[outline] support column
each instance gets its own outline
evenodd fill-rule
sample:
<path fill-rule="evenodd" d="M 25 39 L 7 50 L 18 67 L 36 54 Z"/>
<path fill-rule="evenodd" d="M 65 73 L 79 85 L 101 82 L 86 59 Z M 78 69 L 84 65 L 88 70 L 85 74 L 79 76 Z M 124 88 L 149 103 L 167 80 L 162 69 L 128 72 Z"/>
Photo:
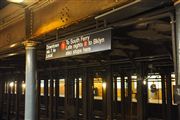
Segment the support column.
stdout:
<path fill-rule="evenodd" d="M 125 74 L 121 75 L 121 119 L 124 120 L 125 120 L 125 80 L 124 75 Z"/>
<path fill-rule="evenodd" d="M 57 74 L 55 81 L 55 118 L 58 119 L 58 113 L 59 99 L 59 86 L 60 88 L 59 83 L 59 77 Z"/>
<path fill-rule="evenodd" d="M 36 61 L 36 47 L 37 43 L 33 41 L 28 41 L 24 43 L 26 51 L 26 71 L 25 76 L 26 84 L 25 101 L 25 120 L 35 120 L 37 119 L 36 115 L 37 117 L 37 111 L 36 107 L 37 103 L 37 88 L 36 84 L 37 78 Z"/>
<path fill-rule="evenodd" d="M 54 86 L 54 80 L 52 77 L 50 80 L 50 90 L 49 103 L 49 120 L 53 120 L 54 118 L 53 114 L 54 110 L 54 106 L 53 108 L 54 105 L 53 100 L 54 102 L 53 96 L 54 98 L 54 90 L 53 92 Z"/>
<path fill-rule="evenodd" d="M 128 105 L 126 106 L 128 106 L 127 110 L 127 114 L 126 114 L 128 118 L 128 120 L 131 120 L 132 118 L 132 100 L 131 102 L 132 98 L 132 81 L 131 74 L 128 74 L 128 78 L 127 82 L 128 86 L 128 96 L 127 101 Z"/>
<path fill-rule="evenodd" d="M 166 82 L 167 96 L 167 114 L 168 112 L 167 116 L 167 120 L 172 120 L 172 89 L 171 85 L 172 87 L 171 80 L 171 74 L 169 71 L 166 75 Z"/>
<path fill-rule="evenodd" d="M 68 115 L 69 117 L 68 110 L 68 100 L 69 102 L 68 94 L 68 90 L 69 84 L 68 80 L 69 80 L 68 72 L 66 69 L 65 74 L 65 95 L 64 106 L 65 116 L 65 120 L 68 120 Z"/>
<path fill-rule="evenodd" d="M 6 119 L 9 120 L 10 120 L 10 110 L 11 104 L 10 106 L 11 96 L 11 88 L 9 87 L 10 85 L 9 86 L 10 82 L 9 80 L 7 83 L 7 91 L 8 89 L 7 94 L 7 101 L 6 108 L 7 106 L 6 111 Z"/>
<path fill-rule="evenodd" d="M 107 78 L 105 74 L 106 73 L 102 73 L 102 84 L 104 84 L 102 87 L 102 98 L 103 104 L 102 102 L 102 107 L 103 111 L 102 109 L 103 113 L 103 119 L 108 120 L 107 117 L 107 107 L 109 104 L 112 104 L 110 103 L 109 102 L 107 106 L 107 88 L 106 90 L 107 86 L 107 82 L 106 84 L 107 80 L 106 78 Z"/>
<path fill-rule="evenodd" d="M 75 110 L 75 116 L 77 117 L 74 117 L 78 120 L 79 120 L 79 93 L 80 95 L 79 90 L 79 86 L 80 88 L 79 83 L 79 77 L 80 79 L 79 75 L 76 75 L 76 83 L 75 81 L 76 87 L 76 99 L 75 97 L 76 101 Z"/>
<path fill-rule="evenodd" d="M 107 96 L 107 120 L 113 120 L 113 79 L 112 74 L 113 70 L 112 72 L 112 66 L 108 66 L 107 71 L 106 81 L 107 79 L 106 84 L 107 88 L 106 86 Z"/>
<path fill-rule="evenodd" d="M 4 97 L 4 92 L 5 84 L 4 79 L 1 79 L 0 82 L 0 119 L 2 119 L 3 113 L 3 107 L 4 99 L 3 101 Z"/>
<path fill-rule="evenodd" d="M 177 61 L 177 67 L 175 66 L 177 68 L 176 71 L 176 76 L 177 74 L 176 79 L 176 84 L 179 85 L 180 85 L 180 0 L 179 0 L 175 3 L 176 15 L 176 43 L 177 51 L 176 49 L 177 53 L 176 55 L 177 55 L 176 61 L 177 59 L 176 63 Z M 180 120 L 180 103 L 178 106 L 178 112 L 179 120 Z"/>
<path fill-rule="evenodd" d="M 40 80 L 38 76 L 36 83 L 37 83 L 37 99 L 36 97 L 37 101 L 37 107 L 36 105 L 37 112 L 37 117 L 36 115 L 37 119 L 38 120 L 40 120 L 40 105 L 41 101 L 40 103 L 41 99 L 41 94 L 40 96 L 41 92 L 40 94 L 41 88 L 40 83 L 41 85 L 41 78 Z"/>
<path fill-rule="evenodd" d="M 11 113 L 13 114 L 15 111 L 16 98 L 15 91 L 15 82 L 17 78 L 17 76 L 16 75 L 12 75 L 14 76 L 13 83 L 14 81 L 14 86 L 12 88 L 12 92 L 13 90 L 12 95 L 12 104 L 11 102 L 12 106 Z"/>
<path fill-rule="evenodd" d="M 88 90 L 88 84 L 89 86 L 88 81 L 87 72 L 87 68 L 85 68 L 81 71 L 85 71 L 83 72 L 82 85 L 82 94 L 83 108 L 83 120 L 88 120 L 88 93 L 89 95 Z"/>
<path fill-rule="evenodd" d="M 19 103 L 20 99 L 19 95 L 20 97 L 20 90 L 21 92 L 20 88 L 21 90 L 20 86 L 21 88 L 22 86 L 21 87 L 22 83 L 21 79 L 18 79 L 17 81 L 17 85 L 16 89 L 17 87 L 16 92 L 16 108 L 15 106 L 16 110 L 16 115 L 15 120 L 19 120 L 19 112 L 20 108 L 19 110 L 19 105 L 20 101 Z M 21 78 L 19 76 L 18 74 L 18 78 Z"/>
<path fill-rule="evenodd" d="M 163 120 L 167 120 L 167 116 L 166 107 L 166 89 L 165 84 L 166 86 L 165 81 L 166 83 L 165 75 L 163 74 L 161 74 L 161 78 L 162 90 L 162 110 Z"/>
<path fill-rule="evenodd" d="M 147 74 L 146 69 L 147 68 L 144 63 L 138 63 L 137 66 L 138 66 L 137 73 L 138 73 L 137 80 L 137 119 L 140 120 L 144 120 L 148 119 L 146 118 L 147 100 L 148 102 L 147 98 L 148 100 L 147 96 L 148 98 L 147 91 L 147 84 L 144 84 L 144 82 L 147 83 L 147 79 L 145 79 Z"/>
<path fill-rule="evenodd" d="M 49 111 L 49 106 L 48 93 L 48 79 L 44 79 L 44 91 L 45 105 L 46 111 L 45 112 L 47 119 L 49 117 L 49 113 L 48 115 Z M 48 78 L 48 77 L 49 76 L 45 77 Z"/>
<path fill-rule="evenodd" d="M 137 110 L 138 116 L 137 114 L 138 120 L 143 120 L 143 81 L 141 77 L 142 76 L 138 76 L 137 85 Z"/>
<path fill-rule="evenodd" d="M 93 110 L 94 95 L 93 93 L 94 83 L 94 79 L 93 74 L 91 70 L 92 69 L 87 69 L 89 70 L 87 78 L 88 78 L 87 83 L 88 81 L 88 96 L 89 94 L 88 99 L 88 120 L 90 120 L 94 119 Z"/>
<path fill-rule="evenodd" d="M 113 112 L 114 112 L 116 117 L 117 117 L 118 111 L 118 97 L 117 92 L 118 94 L 117 89 L 117 76 L 115 76 L 113 77 L 114 85 L 114 100 L 113 104 L 114 102 L 113 106 L 114 110 Z"/>

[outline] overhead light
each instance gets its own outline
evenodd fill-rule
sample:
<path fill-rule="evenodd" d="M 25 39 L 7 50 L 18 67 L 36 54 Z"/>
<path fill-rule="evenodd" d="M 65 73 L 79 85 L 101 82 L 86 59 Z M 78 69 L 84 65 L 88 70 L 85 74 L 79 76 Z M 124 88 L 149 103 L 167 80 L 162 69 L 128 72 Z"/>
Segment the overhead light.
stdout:
<path fill-rule="evenodd" d="M 10 47 L 11 48 L 18 46 L 17 45 L 17 43 L 13 43 L 15 44 L 11 44 Z"/>
<path fill-rule="evenodd" d="M 6 0 L 9 2 L 16 3 L 21 3 L 25 1 L 23 0 Z"/>
<path fill-rule="evenodd" d="M 13 56 L 18 54 L 16 53 L 11 53 L 6 56 Z"/>

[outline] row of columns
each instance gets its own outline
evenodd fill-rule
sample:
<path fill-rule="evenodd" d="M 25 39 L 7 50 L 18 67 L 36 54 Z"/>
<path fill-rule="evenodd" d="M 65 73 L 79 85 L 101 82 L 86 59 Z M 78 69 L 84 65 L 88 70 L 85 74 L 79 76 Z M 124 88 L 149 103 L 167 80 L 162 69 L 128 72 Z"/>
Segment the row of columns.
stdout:
<path fill-rule="evenodd" d="M 121 103 L 124 105 L 121 105 L 121 112 L 122 116 L 120 116 L 124 119 L 128 119 L 128 120 L 132 117 L 130 113 L 126 111 L 132 111 L 128 109 L 132 109 L 133 108 L 129 107 L 132 103 L 131 102 L 131 75 L 123 74 L 121 76 L 121 94 L 122 92 Z M 171 120 L 171 115 L 170 117 L 172 101 L 171 94 L 171 75 L 169 71 L 168 73 L 160 75 L 162 76 L 162 88 L 163 112 L 164 120 Z M 86 69 L 83 69 L 84 73 L 82 77 L 83 86 L 83 112 L 83 116 L 84 120 L 93 119 L 93 113 L 92 108 L 90 112 L 91 116 L 87 116 L 87 109 L 91 108 L 93 103 L 89 102 L 90 99 L 91 102 L 93 97 L 92 93 L 94 92 L 88 92 L 92 91 L 92 87 L 88 87 L 89 83 L 93 81 L 94 76 L 92 75 L 87 75 Z M 109 66 L 107 69 L 106 73 L 109 73 L 104 76 L 104 79 L 106 79 L 107 87 L 105 94 L 107 94 L 107 98 L 103 97 L 104 98 L 105 98 L 103 111 L 105 119 L 111 120 L 113 118 L 114 108 L 116 106 L 112 106 L 112 103 L 116 101 L 110 102 L 111 103 L 106 102 L 112 100 L 113 97 L 112 97 L 114 93 L 109 94 L 110 90 L 110 89 L 107 88 L 112 88 L 112 84 L 108 84 L 108 82 L 112 82 L 112 68 Z M 48 97 L 48 92 L 44 92 L 47 93 L 46 98 L 47 95 L 47 99 L 45 101 L 50 102 L 45 104 L 49 106 L 47 107 L 46 107 L 48 118 L 51 120 L 56 118 L 52 118 L 56 115 L 54 115 L 57 110 L 54 111 L 54 107 L 57 107 L 57 101 L 55 102 L 55 106 L 53 105 L 53 101 L 58 98 L 60 93 L 56 92 L 54 93 L 58 95 L 57 96 L 54 100 L 53 94 L 54 95 L 53 87 L 54 88 L 55 87 L 56 91 L 59 91 L 58 87 L 59 83 L 59 79 L 55 79 L 51 79 L 50 82 L 50 96 Z M 143 85 L 143 80 L 142 76 L 145 76 L 141 74 L 138 78 L 138 103 L 138 120 L 142 120 L 146 119 L 145 109 L 142 109 L 146 106 L 147 100 L 145 103 L 145 95 L 146 97 L 148 96 L 143 93 L 147 93 L 147 91 L 145 92 L 147 86 Z M 8 97 L 7 102 L 8 100 L 7 108 L 8 108 L 7 112 L 8 114 L 10 110 L 11 112 L 10 103 L 15 100 L 14 98 L 19 99 L 19 95 L 18 92 L 22 93 L 19 91 L 18 90 L 16 95 L 13 91 L 13 94 L 17 97 L 15 97 L 11 95 L 6 96 Z M 76 117 L 77 118 L 78 118 L 79 110 L 77 110 L 79 106 L 77 96 L 76 98 L 76 110 L 73 116 L 73 118 L 75 113 Z M 50 76 L 46 76 L 43 80 L 48 81 L 44 84 L 46 91 L 48 91 L 48 82 L 49 80 L 47 78 Z M 125 81 L 128 85 L 128 99 L 125 96 Z M 40 98 L 40 92 L 39 94 L 40 88 L 40 79 L 37 81 L 39 82 L 37 86 L 38 90 L 38 95 Z M 14 112 L 14 108 L 16 108 L 16 116 L 17 120 L 18 120 L 18 109 L 19 107 L 12 107 Z M 75 78 L 80 78 L 80 76 L 74 76 L 71 78 L 65 78 L 68 79 L 71 81 Z M 21 81 L 17 81 L 19 86 L 19 88 L 17 85 L 17 90 L 21 88 Z M 67 85 L 66 88 L 67 89 L 71 91 L 69 87 L 73 86 Z M 19 106 L 17 102 L 19 102 L 17 99 L 15 105 L 13 102 L 13 105 Z M 124 76 L 128 76 L 128 80 L 124 80 Z M 117 81 L 117 77 L 114 76 L 115 84 Z M 70 114 L 67 114 L 66 117 L 67 118 L 71 117 Z M 55 80 L 56 84 L 54 87 L 53 84 L 54 80 Z M 39 111 L 39 106 L 35 108 Z M 80 90 L 77 86 L 76 91 Z M 69 97 L 66 96 L 66 99 L 69 99 Z M 106 115 L 106 110 L 109 111 Z M 7 113 L 7 118 L 10 117 Z M 88 98 L 89 96 L 89 101 L 88 99 L 84 99 L 84 98 Z M 65 108 L 69 110 L 69 107 Z M 165 86 L 165 84 L 167 89 L 166 91 Z M 75 107 L 74 105 L 70 108 Z M 117 106 L 117 101 L 116 103 L 115 105 Z M 68 104 L 70 103 L 64 103 L 66 104 L 64 105 Z M 117 96 L 116 95 L 116 100 L 117 100 Z M 92 84 L 89 86 L 92 86 L 93 82 Z M 4 88 L 3 86 L 0 88 Z M 117 92 L 117 88 L 115 91 Z M 87 93 L 91 93 L 91 95 L 89 94 Z M 11 91 L 10 88 L 9 91 Z M 65 112 L 68 113 L 68 111 Z M 57 76 L 59 75 L 54 75 Z M 166 85 L 165 83 L 166 80 Z M 88 91 L 89 88 L 90 90 Z M 165 97 L 168 96 L 170 97 Z M 128 100 L 128 104 L 127 103 Z"/>
<path fill-rule="evenodd" d="M 8 120 L 13 116 L 15 120 L 19 120 L 20 110 L 21 107 L 19 106 L 20 100 L 22 103 L 21 99 L 22 99 L 21 93 L 22 95 L 22 90 L 21 83 L 22 85 L 22 80 L 24 80 L 24 78 L 22 78 L 23 73 L 13 73 L 9 76 L 6 76 L 2 78 L 1 77 L 0 88 L 1 86 L 0 91 L 1 89 L 0 96 L 0 119 L 6 118 Z M 16 86 L 17 84 L 16 88 L 17 88 L 15 91 L 15 82 L 16 80 Z M 14 84 L 10 84 L 13 83 L 14 83 Z M 15 92 L 16 90 L 16 94 Z"/>

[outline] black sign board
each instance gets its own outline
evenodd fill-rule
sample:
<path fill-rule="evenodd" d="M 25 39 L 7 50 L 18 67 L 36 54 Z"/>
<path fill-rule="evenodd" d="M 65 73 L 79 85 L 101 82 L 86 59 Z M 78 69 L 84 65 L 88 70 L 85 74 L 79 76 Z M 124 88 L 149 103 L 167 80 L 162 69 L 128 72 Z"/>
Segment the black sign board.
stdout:
<path fill-rule="evenodd" d="M 175 85 L 174 88 L 174 100 L 175 104 L 180 104 L 180 85 Z"/>
<path fill-rule="evenodd" d="M 52 59 L 65 57 L 77 55 L 84 54 L 101 51 L 108 50 L 112 49 L 111 48 L 111 28 L 103 30 L 96 32 L 90 33 L 85 35 L 77 36 L 79 37 L 70 38 L 58 41 L 59 42 L 53 42 L 46 45 L 46 60 L 48 60 Z"/>

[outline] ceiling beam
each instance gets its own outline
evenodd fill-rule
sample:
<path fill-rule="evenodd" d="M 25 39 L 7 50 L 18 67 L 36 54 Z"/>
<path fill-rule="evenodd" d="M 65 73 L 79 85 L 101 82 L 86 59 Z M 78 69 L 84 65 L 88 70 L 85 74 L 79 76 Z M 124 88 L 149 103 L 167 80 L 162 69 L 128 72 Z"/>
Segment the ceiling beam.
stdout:
<path fill-rule="evenodd" d="M 128 4 L 131 2 L 138 1 L 136 6 L 132 7 L 138 9 L 139 12 L 143 12 L 144 10 L 151 9 L 169 1 L 170 0 L 159 0 L 162 1 L 166 1 L 164 2 L 160 2 L 156 0 L 101 0 L 101 3 L 97 0 L 90 1 L 78 0 L 79 1 L 73 0 L 53 0 L 55 1 L 49 3 L 47 0 L 48 3 L 44 3 L 41 5 L 35 4 L 32 6 L 28 7 L 29 12 L 19 13 L 19 15 L 15 16 L 12 18 L 7 20 L 0 20 L 0 52 L 5 49 L 11 49 L 11 45 L 18 42 L 23 42 L 24 40 L 31 39 L 36 39 L 36 38 L 54 30 L 67 27 L 75 23 L 80 23 L 82 20 L 99 15 L 106 12 Z M 131 14 L 134 10 L 130 12 L 126 11 L 127 7 L 124 8 L 124 9 L 119 10 L 124 12 L 122 13 L 127 13 L 128 12 L 130 16 Z M 27 39 L 27 32 L 30 33 Z M 146 4 L 146 8 L 142 6 Z M 128 9 L 132 8 L 128 5 Z M 152 4 L 148 6 L 149 3 L 153 3 Z M 27 17 L 28 15 L 28 19 L 24 19 Z M 123 16 L 123 14 L 118 15 Z"/>

